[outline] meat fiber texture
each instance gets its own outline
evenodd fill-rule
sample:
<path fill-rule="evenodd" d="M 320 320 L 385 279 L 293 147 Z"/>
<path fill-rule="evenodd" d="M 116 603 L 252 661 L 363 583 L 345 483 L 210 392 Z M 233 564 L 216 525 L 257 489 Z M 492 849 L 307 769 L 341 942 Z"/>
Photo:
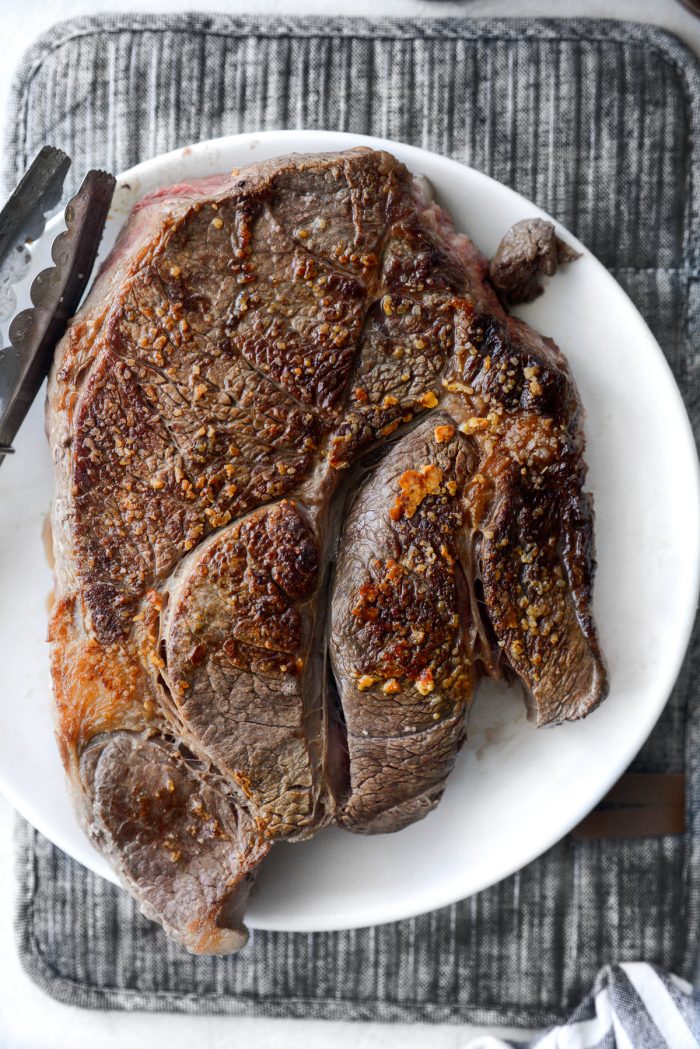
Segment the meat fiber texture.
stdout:
<path fill-rule="evenodd" d="M 506 313 L 489 282 L 487 261 L 403 165 L 387 153 L 358 149 L 336 154 L 291 156 L 154 192 L 137 205 L 57 351 L 49 388 L 47 425 L 55 469 L 53 516 L 57 597 L 50 626 L 58 740 L 74 799 L 86 830 L 147 914 L 193 952 L 230 953 L 245 943 L 244 909 L 256 870 L 276 840 L 301 841 L 331 823 L 364 833 L 398 830 L 435 807 L 466 733 L 467 711 L 482 675 L 521 680 L 539 726 L 583 717 L 605 696 L 606 676 L 591 615 L 594 517 L 585 482 L 580 400 L 565 360 L 555 345 Z"/>

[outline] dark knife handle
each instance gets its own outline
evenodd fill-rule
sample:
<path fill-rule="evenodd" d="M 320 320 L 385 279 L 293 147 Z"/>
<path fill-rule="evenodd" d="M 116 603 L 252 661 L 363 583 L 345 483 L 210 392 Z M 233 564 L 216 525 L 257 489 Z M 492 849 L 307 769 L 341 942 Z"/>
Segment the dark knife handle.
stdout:
<path fill-rule="evenodd" d="M 32 308 L 23 311 L 14 318 L 9 329 L 10 347 L 6 349 L 0 370 L 0 448 L 10 446 L 17 431 L 50 368 L 55 346 L 65 331 L 68 321 L 76 311 L 92 271 L 116 184 L 115 177 L 104 171 L 89 171 L 77 195 L 69 202 L 65 213 L 67 229 L 57 237 L 52 246 L 54 266 L 40 272 L 33 281 L 31 289 Z"/>

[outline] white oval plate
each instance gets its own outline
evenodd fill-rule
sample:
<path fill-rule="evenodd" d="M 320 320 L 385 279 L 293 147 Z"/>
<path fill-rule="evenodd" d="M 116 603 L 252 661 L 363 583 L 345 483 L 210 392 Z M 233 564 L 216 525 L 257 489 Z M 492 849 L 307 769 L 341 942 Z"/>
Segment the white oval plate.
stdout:
<path fill-rule="evenodd" d="M 611 694 L 602 707 L 583 722 L 538 731 L 527 721 L 520 692 L 487 682 L 480 688 L 465 746 L 438 809 L 423 821 L 395 835 L 364 838 L 332 829 L 301 845 L 277 845 L 263 867 L 247 918 L 252 927 L 293 931 L 340 929 L 396 920 L 448 904 L 493 884 L 532 860 L 569 831 L 598 801 L 627 766 L 652 729 L 668 697 L 687 646 L 697 600 L 700 552 L 698 463 L 686 411 L 663 354 L 638 312 L 611 276 L 572 235 L 561 231 L 584 256 L 552 281 L 545 296 L 521 312 L 539 330 L 554 337 L 569 358 L 587 413 L 589 485 L 595 496 L 598 568 L 594 611 L 611 675 Z M 114 876 L 79 828 L 70 806 L 52 730 L 45 614 L 52 579 L 42 543 L 42 524 L 51 499 L 52 479 L 43 428 L 43 398 L 37 399 L 18 437 L 15 455 L 0 468 L 0 665 L 3 669 L 0 714 L 0 790 L 35 827 L 88 868 L 114 881 Z M 543 212 L 510 189 L 463 165 L 413 147 L 374 138 L 332 132 L 288 131 L 229 137 L 178 150 L 139 165 L 121 176 L 100 253 L 103 260 L 134 202 L 154 188 L 286 153 L 336 150 L 362 144 L 390 150 L 414 172 L 426 175 L 457 224 L 489 255 L 512 222 Z M 49 264 L 50 241 L 62 225 L 57 218 L 32 250 L 36 266 Z"/>

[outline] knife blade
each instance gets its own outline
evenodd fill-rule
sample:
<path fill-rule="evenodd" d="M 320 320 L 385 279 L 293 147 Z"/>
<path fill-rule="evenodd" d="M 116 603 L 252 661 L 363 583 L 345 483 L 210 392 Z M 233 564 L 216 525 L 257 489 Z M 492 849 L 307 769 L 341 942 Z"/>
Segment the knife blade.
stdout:
<path fill-rule="evenodd" d="M 78 192 L 68 204 L 65 211 L 66 229 L 54 241 L 51 252 L 54 265 L 40 272 L 32 283 L 30 295 L 33 306 L 15 315 L 9 329 L 10 346 L 5 349 L 0 366 L 0 463 L 12 450 L 12 441 L 50 368 L 54 349 L 79 304 L 93 268 L 116 184 L 115 176 L 103 171 L 92 170 L 86 176 Z"/>

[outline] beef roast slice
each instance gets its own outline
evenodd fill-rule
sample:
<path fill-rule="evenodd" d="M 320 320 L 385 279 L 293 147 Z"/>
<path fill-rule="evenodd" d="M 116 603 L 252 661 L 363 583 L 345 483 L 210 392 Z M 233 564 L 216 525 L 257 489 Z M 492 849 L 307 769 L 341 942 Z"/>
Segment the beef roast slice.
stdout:
<path fill-rule="evenodd" d="M 593 515 L 590 497 L 582 491 L 585 477 L 580 401 L 565 360 L 554 344 L 514 318 L 476 315 L 465 334 L 466 352 L 453 362 L 459 385 L 472 392 L 460 394 L 462 412 L 472 412 L 461 425 L 473 436 L 481 455 L 480 467 L 468 494 L 470 527 L 475 539 L 489 623 L 510 666 L 525 684 L 533 700 L 537 722 L 541 725 L 579 718 L 595 707 L 607 693 L 607 678 L 591 614 L 593 559 Z"/>
<path fill-rule="evenodd" d="M 584 714 L 601 698 L 606 684 L 590 614 L 592 516 L 585 494 L 579 400 L 561 353 L 505 314 L 487 279 L 488 263 L 404 167 L 388 154 L 362 149 L 339 154 L 281 158 L 152 194 L 137 206 L 56 354 L 49 392 L 47 423 L 57 477 L 53 511 L 57 599 L 50 629 L 59 743 L 82 820 L 146 910 L 192 950 L 226 949 L 240 942 L 240 909 L 256 867 L 274 839 L 306 837 L 335 817 L 354 829 L 394 829 L 424 814 L 436 801 L 464 733 L 465 711 L 477 675 L 512 669 L 531 690 L 541 723 Z M 325 666 L 328 574 L 336 546 L 340 548 L 332 617 L 339 711 Z M 189 815 L 190 794 L 213 816 L 206 834 Z M 366 470 L 371 473 L 342 532 L 345 502 Z M 381 467 L 366 463 L 384 449 Z"/>
<path fill-rule="evenodd" d="M 145 914 L 160 920 L 167 932 L 194 951 L 205 953 L 228 953 L 244 945 L 248 936 L 242 919 L 251 883 L 250 873 L 269 849 L 246 814 L 234 805 L 224 789 L 199 775 L 176 750 L 158 741 L 118 732 L 88 747 L 81 762 L 84 781 L 93 803 L 92 837 L 113 862 L 127 884 L 139 892 Z"/>
<path fill-rule="evenodd" d="M 308 524 L 293 501 L 285 501 L 256 511 L 212 537 L 184 561 L 171 585 L 164 637 L 167 682 L 181 720 L 223 772 L 233 779 L 269 837 L 307 836 L 314 816 L 321 758 L 311 747 L 322 739 L 325 702 L 319 687 L 323 682 L 312 648 L 314 631 L 312 599 L 317 587 L 318 559 L 316 544 Z M 303 690 L 309 693 L 311 702 L 303 703 Z"/>
<path fill-rule="evenodd" d="M 464 518 L 462 494 L 469 483 L 476 457 L 449 417 L 436 413 L 389 449 L 385 458 L 359 492 L 347 521 L 337 565 L 332 614 L 331 653 L 346 725 L 350 763 L 350 794 L 339 818 L 347 828 L 368 832 L 399 828 L 436 805 L 466 732 L 466 711 L 472 694 L 475 671 L 469 588 L 461 568 L 459 547 L 463 540 Z"/>

